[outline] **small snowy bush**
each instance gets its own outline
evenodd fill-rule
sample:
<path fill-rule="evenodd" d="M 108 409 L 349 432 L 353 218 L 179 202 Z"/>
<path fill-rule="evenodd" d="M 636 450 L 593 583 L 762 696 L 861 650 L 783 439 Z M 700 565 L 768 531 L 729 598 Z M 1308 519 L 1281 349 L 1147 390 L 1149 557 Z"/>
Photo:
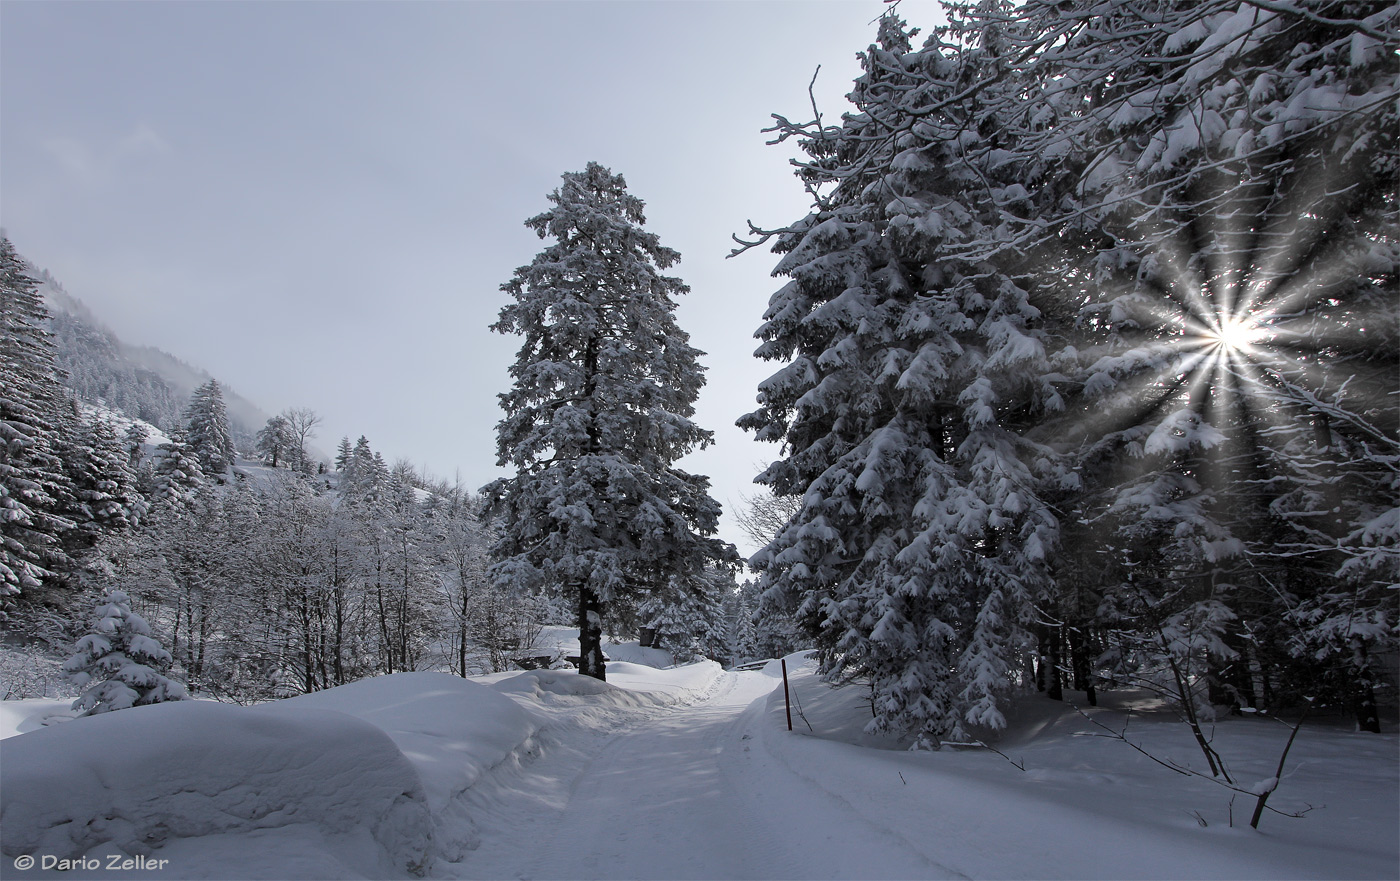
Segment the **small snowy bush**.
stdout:
<path fill-rule="evenodd" d="M 75 645 L 76 652 L 64 665 L 64 670 L 77 687 L 85 689 L 72 706 L 89 716 L 130 707 L 188 698 L 184 687 L 160 673 L 171 663 L 171 655 L 152 637 L 148 623 L 131 609 L 129 597 L 121 590 L 107 590 L 94 606 L 94 626 Z"/>

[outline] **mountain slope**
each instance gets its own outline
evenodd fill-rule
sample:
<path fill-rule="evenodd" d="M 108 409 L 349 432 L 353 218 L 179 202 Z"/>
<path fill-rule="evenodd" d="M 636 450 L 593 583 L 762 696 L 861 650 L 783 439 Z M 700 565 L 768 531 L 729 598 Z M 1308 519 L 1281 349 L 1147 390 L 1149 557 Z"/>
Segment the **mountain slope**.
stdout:
<path fill-rule="evenodd" d="M 92 404 L 103 404 L 168 431 L 180 424 L 192 391 L 212 378 L 209 373 L 156 348 L 125 343 L 99 321 L 82 301 L 67 292 L 47 270 L 33 270 L 50 313 L 50 328 L 55 338 L 58 366 L 68 373 L 66 383 L 80 399 Z M 221 381 L 235 441 L 240 448 L 251 449 L 255 434 L 269 418 L 257 405 L 236 393 Z"/>

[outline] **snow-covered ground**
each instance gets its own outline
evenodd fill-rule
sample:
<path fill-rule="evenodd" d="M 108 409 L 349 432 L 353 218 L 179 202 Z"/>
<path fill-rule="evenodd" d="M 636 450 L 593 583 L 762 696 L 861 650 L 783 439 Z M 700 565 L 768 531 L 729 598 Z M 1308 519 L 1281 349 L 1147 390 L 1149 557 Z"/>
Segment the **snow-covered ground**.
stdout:
<path fill-rule="evenodd" d="M 4 878 L 390 878 L 1393 878 L 1400 874 L 1397 740 L 1320 723 L 1303 727 L 1271 805 L 1292 813 L 1313 806 L 1300 820 L 1267 813 L 1258 832 L 1245 825 L 1253 803 L 1237 797 L 1230 827 L 1230 793 L 1208 781 L 1174 774 L 1103 733 L 1071 708 L 1034 697 L 1019 707 L 999 748 L 1026 770 L 983 748 L 912 753 L 864 735 L 860 689 L 831 689 L 798 657 L 789 658 L 793 694 L 802 709 L 787 732 L 778 664 L 753 672 L 727 672 L 710 662 L 663 670 L 630 661 L 611 662 L 607 685 L 564 671 L 532 671 L 466 680 L 435 673 L 400 674 L 248 709 L 193 700 L 50 724 L 57 701 L 0 703 L 0 780 Z M 1288 729 L 1269 719 L 1233 719 L 1218 726 L 1216 745 L 1245 784 L 1271 776 Z M 1160 756 L 1198 765 L 1188 733 L 1165 714 L 1139 704 L 1127 733 Z M 1120 706 L 1088 710 L 1117 731 L 1126 717 Z M 35 869 L 14 871 L 22 856 L 35 857 Z"/>

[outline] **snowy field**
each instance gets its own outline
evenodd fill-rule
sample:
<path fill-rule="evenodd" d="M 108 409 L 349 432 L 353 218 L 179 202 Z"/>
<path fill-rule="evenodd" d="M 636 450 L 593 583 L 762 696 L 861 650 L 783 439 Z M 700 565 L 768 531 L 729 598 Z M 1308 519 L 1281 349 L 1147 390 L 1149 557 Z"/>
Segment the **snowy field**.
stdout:
<path fill-rule="evenodd" d="M 1394 878 L 1400 875 L 1397 736 L 1360 734 L 1326 720 L 1303 727 L 1271 805 L 1302 818 L 1266 813 L 1258 832 L 1246 826 L 1253 803 L 1203 779 L 1178 776 L 1103 733 L 1071 707 L 1032 697 L 1017 708 L 998 754 L 974 747 L 915 754 L 859 733 L 868 712 L 859 688 L 830 689 L 800 657 L 789 658 L 793 694 L 802 708 L 788 733 L 777 662 L 758 672 L 726 672 L 711 661 L 667 670 L 614 659 L 605 685 L 567 671 L 535 671 L 465 679 L 434 673 L 399 674 L 248 709 L 196 700 L 67 721 L 58 700 L 0 703 L 3 878 L 53 878 Z M 1246 718 L 1219 724 L 1215 744 L 1245 786 L 1270 777 L 1289 729 L 1271 719 Z M 1200 765 L 1187 729 L 1163 711 L 1138 702 L 1127 735 L 1160 757 Z M 1121 703 L 1088 711 L 1116 731 L 1127 717 Z M 15 868 L 25 855 L 37 860 L 29 871 Z"/>

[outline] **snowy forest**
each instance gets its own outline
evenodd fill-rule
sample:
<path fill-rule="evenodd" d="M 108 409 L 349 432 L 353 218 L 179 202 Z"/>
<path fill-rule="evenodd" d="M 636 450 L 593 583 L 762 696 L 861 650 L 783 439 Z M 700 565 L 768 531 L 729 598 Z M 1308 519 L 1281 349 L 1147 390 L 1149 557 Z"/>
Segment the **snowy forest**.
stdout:
<path fill-rule="evenodd" d="M 779 285 L 754 336 L 771 373 L 737 423 L 773 448 L 742 520 L 760 549 L 749 561 L 715 535 L 721 512 L 705 478 L 676 464 L 713 437 L 692 419 L 705 367 L 674 314 L 686 283 L 665 273 L 680 257 L 652 232 L 622 173 L 596 164 L 563 174 L 546 211 L 526 221 L 544 249 L 500 288 L 511 298 L 491 329 L 520 341 L 496 432 L 499 463 L 513 473 L 482 488 L 431 477 L 407 460 L 389 465 L 363 436 L 318 459 L 315 409 L 304 406 L 238 429 L 217 379 L 182 400 L 149 371 L 100 348 L 102 335 L 44 303 L 43 271 L 0 242 L 0 590 L 4 604 L 4 698 L 67 694 L 92 713 L 195 695 L 248 705 L 404 671 L 500 672 L 525 663 L 542 626 L 577 628 L 579 672 L 603 680 L 605 636 L 731 665 L 813 647 L 822 677 L 863 690 L 871 733 L 895 733 L 926 750 L 995 736 L 1013 697 L 1147 688 L 1177 705 L 1196 731 L 1215 714 L 1295 711 L 1348 716 L 1370 733 L 1394 710 L 1400 566 L 1400 149 L 1397 12 L 1391 3 L 1270 0 L 1089 4 L 993 1 L 948 7 L 949 23 L 924 35 L 887 11 L 844 108 L 811 108 L 811 119 L 775 115 L 767 137 L 801 150 L 794 170 L 811 212 L 778 229 L 751 227 L 735 236 L 735 260 L 772 260 Z"/>

